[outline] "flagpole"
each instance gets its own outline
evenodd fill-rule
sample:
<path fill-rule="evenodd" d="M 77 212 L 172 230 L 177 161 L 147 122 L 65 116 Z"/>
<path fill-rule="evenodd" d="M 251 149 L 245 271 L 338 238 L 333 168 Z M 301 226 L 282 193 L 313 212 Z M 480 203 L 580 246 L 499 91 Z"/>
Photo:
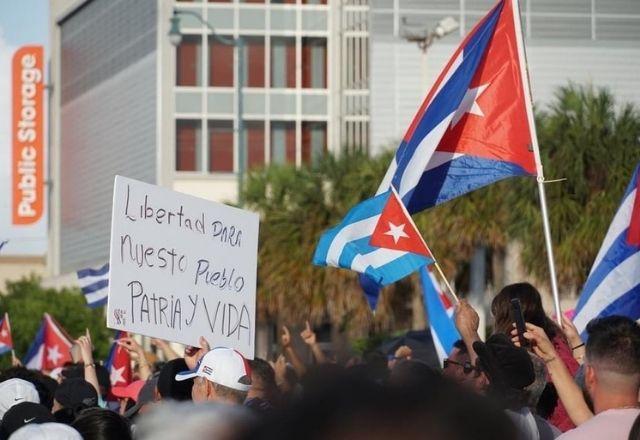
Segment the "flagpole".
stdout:
<path fill-rule="evenodd" d="M 521 20 L 519 4 L 518 0 L 512 0 L 514 22 L 519 59 L 522 85 L 524 90 L 524 96 L 527 115 L 535 161 L 537 177 L 537 181 L 547 256 L 552 292 L 553 296 L 556 319 L 559 325 L 562 325 L 562 313 L 560 305 L 559 296 L 553 251 L 546 198 L 544 174 L 541 159 L 534 117 L 532 107 L 532 98 L 525 51 L 521 25 Z"/>
<path fill-rule="evenodd" d="M 444 282 L 447 288 L 451 295 L 454 299 L 457 304 L 459 304 L 459 299 L 458 297 L 452 288 L 446 277 L 443 272 L 440 266 L 435 258 L 432 253 L 432 257 L 434 260 L 434 265 L 440 276 Z"/>

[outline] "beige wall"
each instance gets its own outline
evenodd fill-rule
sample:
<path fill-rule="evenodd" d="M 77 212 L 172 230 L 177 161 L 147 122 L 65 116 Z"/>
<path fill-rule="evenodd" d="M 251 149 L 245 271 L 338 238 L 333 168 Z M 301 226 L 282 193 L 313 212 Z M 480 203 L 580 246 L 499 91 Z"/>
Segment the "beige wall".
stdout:
<path fill-rule="evenodd" d="M 26 276 L 34 274 L 42 277 L 46 275 L 46 257 L 0 257 L 0 292 L 6 292 L 5 285 L 7 281 L 14 281 Z"/>

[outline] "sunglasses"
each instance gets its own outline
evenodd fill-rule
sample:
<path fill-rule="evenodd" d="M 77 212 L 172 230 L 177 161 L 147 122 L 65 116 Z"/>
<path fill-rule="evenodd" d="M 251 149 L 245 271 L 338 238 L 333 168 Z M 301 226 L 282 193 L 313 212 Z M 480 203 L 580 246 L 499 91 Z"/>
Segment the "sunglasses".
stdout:
<path fill-rule="evenodd" d="M 457 365 L 463 367 L 463 373 L 466 375 L 471 373 L 472 372 L 476 371 L 476 367 L 473 366 L 470 361 L 466 361 L 463 363 L 458 362 L 448 359 L 444 359 L 443 362 L 443 368 L 446 369 L 450 364 Z"/>

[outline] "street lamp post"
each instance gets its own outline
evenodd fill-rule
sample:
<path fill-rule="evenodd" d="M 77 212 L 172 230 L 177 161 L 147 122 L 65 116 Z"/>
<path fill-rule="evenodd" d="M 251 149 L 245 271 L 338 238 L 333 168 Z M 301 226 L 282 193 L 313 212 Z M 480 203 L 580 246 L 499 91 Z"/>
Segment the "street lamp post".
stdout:
<path fill-rule="evenodd" d="M 216 34 L 215 29 L 196 12 L 192 11 L 174 9 L 170 22 L 169 39 L 172 45 L 177 47 L 180 43 L 182 39 L 182 34 L 180 30 L 180 15 L 189 15 L 194 17 L 207 27 L 214 39 L 225 45 L 234 46 L 237 48 L 237 76 L 235 86 L 237 100 L 236 105 L 237 134 L 238 144 L 238 170 L 237 174 L 238 186 L 238 202 L 239 206 L 243 206 L 243 199 L 242 192 L 244 177 L 246 166 L 243 112 L 243 101 L 242 84 L 244 80 L 245 65 L 244 50 L 244 41 L 242 37 L 233 38 L 229 38 Z"/>

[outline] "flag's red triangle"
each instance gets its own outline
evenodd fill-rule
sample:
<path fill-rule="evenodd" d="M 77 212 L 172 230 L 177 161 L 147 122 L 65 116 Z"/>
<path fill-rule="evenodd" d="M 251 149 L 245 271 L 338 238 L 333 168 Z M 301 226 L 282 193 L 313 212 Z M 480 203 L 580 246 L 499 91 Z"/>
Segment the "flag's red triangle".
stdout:
<path fill-rule="evenodd" d="M 390 191 L 390 195 L 386 204 L 382 211 L 370 240 L 370 245 L 393 250 L 404 251 L 431 257 L 431 254 L 410 216 L 395 191 Z"/>

